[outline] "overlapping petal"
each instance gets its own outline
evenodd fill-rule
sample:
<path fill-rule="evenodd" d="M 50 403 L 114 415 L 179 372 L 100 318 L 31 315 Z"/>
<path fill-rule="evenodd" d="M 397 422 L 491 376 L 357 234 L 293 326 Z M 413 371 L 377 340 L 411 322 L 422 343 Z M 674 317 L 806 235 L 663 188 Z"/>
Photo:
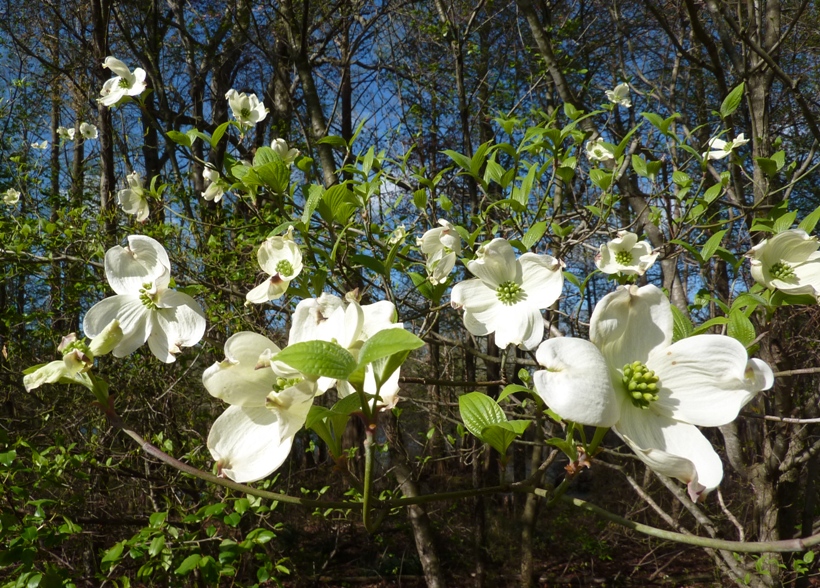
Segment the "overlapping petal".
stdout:
<path fill-rule="evenodd" d="M 610 380 L 610 372 L 605 359 L 596 346 L 589 341 L 573 338 L 558 338 L 544 341 L 539 347 L 536 353 L 537 362 L 546 369 L 535 372 L 533 377 L 536 391 L 549 407 L 564 418 L 585 425 L 601 427 L 611 427 L 618 421 L 620 414 L 620 402 L 617 398 Z"/>

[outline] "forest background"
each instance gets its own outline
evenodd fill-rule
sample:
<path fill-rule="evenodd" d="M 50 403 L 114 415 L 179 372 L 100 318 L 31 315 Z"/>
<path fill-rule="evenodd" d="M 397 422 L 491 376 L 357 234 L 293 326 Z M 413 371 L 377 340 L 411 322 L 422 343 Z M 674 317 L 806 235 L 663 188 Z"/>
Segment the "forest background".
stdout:
<path fill-rule="evenodd" d="M 6 586 L 311 585 L 318 582 L 497 586 L 560 582 L 689 585 L 809 586 L 815 571 L 811 550 L 746 553 L 719 545 L 687 546 L 643 535 L 568 503 L 510 490 L 509 481 L 528 480 L 545 489 L 572 477 L 569 493 L 636 522 L 708 538 L 768 542 L 811 536 L 817 525 L 818 314 L 814 306 L 742 299 L 753 283 L 742 256 L 763 238 L 807 218 L 819 204 L 817 176 L 820 104 L 818 6 L 810 1 L 674 1 L 360 2 L 156 0 L 37 1 L 0 7 L 0 192 L 19 191 L 19 201 L 0 205 L 0 494 L 0 581 Z M 471 276 L 460 262 L 450 284 L 430 284 L 416 239 L 443 218 L 464 229 L 465 252 L 498 235 L 514 241 L 519 251 L 549 252 L 568 264 L 563 297 L 544 315 L 558 334 L 585 336 L 593 307 L 615 285 L 595 269 L 594 253 L 620 229 L 639 233 L 661 253 L 658 265 L 643 279 L 663 285 L 683 318 L 678 328 L 730 334 L 768 362 L 778 377 L 775 388 L 755 399 L 736 422 L 707 433 L 726 464 L 723 485 L 703 503 L 693 504 L 680 484 L 650 471 L 611 434 L 590 470 L 567 473 L 561 452 L 542 441 L 563 431 L 523 389 L 536 362 L 531 352 L 498 350 L 491 337 L 472 337 L 449 304 L 449 285 Z M 357 290 L 363 303 L 390 299 L 404 324 L 427 342 L 401 368 L 401 403 L 381 417 L 376 485 L 382 500 L 454 492 L 443 499 L 390 508 L 376 533 L 365 533 L 351 482 L 363 476 L 362 426 L 354 417 L 346 427 L 343 458 L 333 459 L 315 432 L 302 431 L 285 466 L 256 487 L 299 499 L 288 505 L 208 483 L 159 462 L 109 422 L 86 389 L 51 385 L 25 392 L 23 370 L 53 360 L 63 335 L 79 331 L 84 312 L 109 293 L 101 263 L 105 251 L 136 233 L 153 236 L 170 251 L 176 284 L 202 303 L 209 323 L 204 340 L 165 365 L 147 350 L 99 364 L 119 414 L 158 449 L 206 472 L 214 466 L 204 439 L 223 406 L 202 388 L 202 370 L 222 358 L 225 339 L 242 330 L 256 331 L 285 346 L 290 312 L 298 299 Z M 262 182 L 254 194 L 229 192 L 220 203 L 204 200 L 206 163 L 219 170 L 256 152 L 281 137 L 305 156 L 279 189 Z M 293 222 L 310 261 L 284 297 L 265 306 L 245 306 L 245 295 L 260 279 L 255 253 L 261 241 Z M 499 400 L 510 418 L 536 421 L 502 454 L 465 431 L 458 398 L 474 390 Z M 146 71 L 149 92 L 111 109 L 96 101 L 111 72 L 101 66 L 108 55 Z M 270 114 L 245 134 L 223 124 L 231 119 L 225 95 L 231 89 L 259 95 Z M 141 224 L 118 207 L 116 195 L 135 170 L 150 187 L 150 216 Z M 704 159 L 711 137 L 736 138 L 742 133 L 751 141 L 723 162 Z M 583 144 L 598 136 L 618 149 L 614 168 L 588 159 Z M 625 81 L 630 86 L 631 108 L 611 103 L 604 93 Z M 97 138 L 83 138 L 83 122 L 97 126 Z"/>

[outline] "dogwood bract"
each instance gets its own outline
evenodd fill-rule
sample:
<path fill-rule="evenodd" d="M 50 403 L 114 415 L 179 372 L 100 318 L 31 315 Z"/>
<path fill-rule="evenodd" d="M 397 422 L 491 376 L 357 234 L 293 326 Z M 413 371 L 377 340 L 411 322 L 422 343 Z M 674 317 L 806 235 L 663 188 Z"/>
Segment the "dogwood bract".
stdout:
<path fill-rule="evenodd" d="M 497 238 L 479 248 L 476 259 L 467 263 L 467 269 L 478 278 L 458 283 L 452 288 L 451 303 L 454 308 L 464 309 L 464 324 L 469 332 L 478 336 L 495 333 L 496 344 L 503 349 L 512 343 L 527 349 L 533 349 L 542 341 L 544 330 L 543 318 L 540 311 L 552 305 L 560 296 L 563 285 L 562 262 L 549 255 L 526 253 L 516 259 L 512 246 L 504 238 Z"/>
<path fill-rule="evenodd" d="M 285 236 L 277 236 L 269 237 L 260 247 L 257 253 L 257 258 L 260 268 L 270 276 L 259 285 L 246 294 L 246 302 L 260 304 L 282 297 L 287 290 L 290 282 L 299 275 L 302 269 L 302 255 L 299 247 L 293 240 L 293 230 L 290 226 L 288 232 Z"/>
<path fill-rule="evenodd" d="M 253 92 L 249 95 L 244 93 L 238 93 L 235 89 L 230 89 L 225 95 L 235 119 L 243 126 L 252 126 L 260 122 L 266 118 L 268 111 Z"/>
<path fill-rule="evenodd" d="M 711 138 L 708 142 L 709 151 L 702 153 L 705 160 L 717 160 L 722 159 L 730 155 L 732 151 L 744 145 L 750 141 L 744 137 L 744 133 L 740 133 L 733 141 L 728 142 L 716 137 Z"/>
<path fill-rule="evenodd" d="M 10 206 L 15 204 L 19 201 L 21 193 L 13 188 L 8 188 L 3 194 L 2 199 L 4 204 Z"/>
<path fill-rule="evenodd" d="M 121 100 L 128 96 L 139 96 L 146 88 L 145 80 L 146 76 L 146 72 L 141 68 L 136 68 L 133 73 L 129 69 L 123 62 L 109 55 L 104 62 L 103 67 L 111 70 L 116 76 L 106 81 L 100 93 L 101 97 L 97 99 L 100 104 L 109 107 L 116 105 Z"/>
<path fill-rule="evenodd" d="M 755 246 L 748 255 L 751 257 L 751 272 L 754 279 L 766 288 L 777 289 L 789 294 L 809 294 L 817 299 L 820 294 L 820 245 L 816 237 L 809 236 L 803 229 L 793 229 L 776 234 Z"/>
<path fill-rule="evenodd" d="M 143 186 L 142 180 L 138 172 L 131 172 L 126 178 L 129 187 L 122 190 L 118 191 L 117 196 L 118 202 L 126 214 L 135 215 L 138 222 L 142 222 L 146 220 L 149 214 L 149 208 L 148 203 Z"/>
<path fill-rule="evenodd" d="M 266 337 L 252 332 L 240 332 L 229 338 L 224 345 L 226 360 L 211 365 L 203 374 L 203 383 L 211 395 L 224 401 L 230 405 L 212 426 L 207 443 L 220 473 L 238 482 L 250 482 L 264 478 L 280 467 L 289 454 L 295 434 L 304 425 L 316 391 L 316 384 L 303 378 L 301 374 L 268 359 L 281 350 Z"/>
<path fill-rule="evenodd" d="M 573 338 L 553 338 L 542 343 L 536 353 L 537 360 L 545 369 L 534 373 L 535 392 L 561 417 L 585 425 L 614 428 L 641 460 L 660 473 L 687 483 L 690 497 L 695 500 L 717 487 L 723 476 L 722 461 L 697 426 L 720 426 L 735 420 L 740 409 L 759 392 L 773 385 L 773 373 L 766 363 L 748 357 L 744 346 L 734 338 L 718 335 L 698 335 L 672 343 L 673 317 L 669 300 L 655 285 L 622 287 L 601 299 L 594 309 L 590 324 L 590 341 Z"/>
<path fill-rule="evenodd" d="M 118 245 L 106 251 L 104 266 L 107 279 L 116 295 L 105 299 L 93 306 L 86 314 L 83 321 L 83 329 L 87 337 L 96 337 L 114 319 L 118 320 L 124 336 L 113 350 L 114 357 L 125 357 L 147 342 L 153 354 L 160 360 L 166 363 L 175 362 L 175 354 L 181 353 L 181 348 L 195 345 L 204 335 L 206 320 L 199 304 L 189 295 L 168 288 L 170 280 L 170 262 L 164 247 L 152 238 L 140 235 L 131 235 L 125 248 Z"/>
<path fill-rule="evenodd" d="M 111 352 L 122 338 L 123 334 L 118 321 L 114 319 L 96 336 L 88 344 L 77 338 L 76 333 L 71 333 L 63 338 L 57 350 L 63 354 L 63 359 L 54 361 L 39 367 L 32 372 L 25 375 L 23 379 L 24 387 L 28 392 L 47 383 L 76 383 L 93 390 L 94 385 L 87 373 L 93 366 L 94 358 Z"/>
<path fill-rule="evenodd" d="M 454 226 L 446 220 L 440 218 L 438 222 L 440 226 L 429 230 L 417 240 L 417 244 L 427 259 L 426 268 L 429 280 L 434 285 L 444 282 L 447 278 L 455 265 L 456 258 L 461 252 L 461 239 Z"/>
<path fill-rule="evenodd" d="M 653 253 L 651 244 L 646 241 L 638 242 L 636 234 L 626 231 L 619 231 L 618 237 L 600 246 L 599 252 L 595 258 L 595 263 L 599 270 L 606 274 L 643 275 L 654 263 L 659 253 Z"/>
<path fill-rule="evenodd" d="M 201 193 L 202 197 L 206 200 L 219 203 L 225 193 L 226 183 L 222 180 L 219 172 L 210 166 L 206 166 L 203 172 L 203 177 L 209 183 L 205 191 Z"/>
<path fill-rule="evenodd" d="M 403 323 L 396 323 L 396 308 L 390 301 L 379 301 L 372 304 L 360 305 L 356 299 L 356 293 L 347 294 L 345 301 L 334 295 L 323 293 L 319 298 L 302 300 L 295 309 L 289 336 L 289 345 L 296 343 L 313 340 L 332 341 L 351 352 L 355 357 L 365 341 L 383 329 L 404 327 Z M 399 368 L 383 384 L 380 390 L 376 390 L 376 384 L 372 366 L 368 366 L 365 372 L 364 391 L 372 395 L 380 394 L 380 406 L 391 408 L 398 402 L 399 382 Z M 340 397 L 344 397 L 354 392 L 353 388 L 345 381 L 339 381 L 322 376 L 318 381 L 318 392 L 322 393 L 335 386 Z"/>
<path fill-rule="evenodd" d="M 80 132 L 82 136 L 85 140 L 92 140 L 98 138 L 98 130 L 96 126 L 90 123 L 82 122 L 80 126 Z"/>
<path fill-rule="evenodd" d="M 283 138 L 275 138 L 271 144 L 271 148 L 280 158 L 286 165 L 290 166 L 300 154 L 300 150 L 293 148 L 289 148 L 288 144 Z"/>
<path fill-rule="evenodd" d="M 605 92 L 608 99 L 613 103 L 627 108 L 631 108 L 630 89 L 628 83 L 620 83 L 612 90 L 608 90 Z"/>
<path fill-rule="evenodd" d="M 601 139 L 597 139 L 593 141 L 587 141 L 585 148 L 587 157 L 592 161 L 600 162 L 614 159 L 615 158 L 613 150 Z"/>

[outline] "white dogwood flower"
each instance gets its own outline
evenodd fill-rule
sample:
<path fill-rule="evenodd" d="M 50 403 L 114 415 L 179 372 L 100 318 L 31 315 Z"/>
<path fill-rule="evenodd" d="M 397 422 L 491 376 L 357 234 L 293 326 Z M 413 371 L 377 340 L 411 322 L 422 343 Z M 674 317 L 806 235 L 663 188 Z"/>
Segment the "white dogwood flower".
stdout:
<path fill-rule="evenodd" d="M 630 89 L 628 83 L 620 83 L 612 90 L 608 90 L 605 92 L 607 97 L 612 103 L 628 108 L 632 106 L 630 95 Z"/>
<path fill-rule="evenodd" d="M 447 279 L 455 264 L 457 256 L 461 254 L 461 238 L 453 225 L 444 219 L 439 219 L 439 227 L 428 230 L 421 238 L 417 239 L 417 244 L 427 259 L 426 266 L 429 281 L 435 285 L 443 282 Z"/>
<path fill-rule="evenodd" d="M 11 206 L 15 204 L 19 201 L 21 193 L 13 188 L 8 188 L 3 194 L 2 200 L 5 205 Z"/>
<path fill-rule="evenodd" d="M 259 285 L 246 294 L 246 302 L 259 304 L 278 299 L 284 295 L 291 281 L 298 276 L 302 269 L 302 254 L 300 249 L 293 239 L 293 230 L 290 226 L 288 232 L 285 236 L 274 236 L 267 239 L 260 247 L 257 253 L 257 259 L 260 267 L 269 277 Z"/>
<path fill-rule="evenodd" d="M 231 88 L 225 95 L 235 119 L 243 126 L 252 126 L 260 122 L 266 118 L 268 112 L 263 103 L 260 102 L 255 94 L 250 94 L 240 93 Z"/>
<path fill-rule="evenodd" d="M 697 426 L 721 426 L 734 420 L 742 407 L 759 391 L 770 388 L 773 383 L 773 373 L 765 362 L 748 358 L 745 347 L 735 339 L 719 335 L 699 335 L 672 342 L 673 317 L 669 301 L 661 290 L 654 285 L 622 287 L 604 297 L 595 307 L 590 321 L 590 341 L 566 337 L 550 339 L 539 345 L 535 358 L 546 369 L 533 374 L 536 391 L 549 407 L 564 418 L 585 425 L 614 428 L 641 460 L 657 472 L 686 482 L 691 499 L 696 500 L 719 485 L 723 475 L 722 461 Z"/>
<path fill-rule="evenodd" d="M 44 140 L 40 142 L 33 142 L 30 144 L 31 148 L 40 150 L 44 150 L 48 149 L 49 145 L 48 140 Z"/>
<path fill-rule="evenodd" d="M 152 238 L 140 235 L 130 235 L 127 247 L 115 246 L 106 252 L 104 265 L 107 279 L 116 295 L 105 299 L 93 306 L 86 314 L 83 321 L 83 329 L 87 337 L 96 337 L 112 320 L 117 319 L 123 332 L 123 337 L 113 350 L 114 357 L 125 357 L 147 342 L 153 354 L 164 363 L 175 362 L 175 355 L 181 352 L 181 347 L 187 347 L 197 344 L 204 334 L 206 323 L 204 314 L 198 303 L 190 295 L 167 288 L 170 282 L 170 262 L 164 247 Z"/>
<path fill-rule="evenodd" d="M 138 222 L 143 222 L 148 218 L 149 212 L 149 207 L 142 180 L 138 172 L 131 172 L 126 178 L 129 187 L 122 190 L 118 191 L 117 196 L 118 202 L 126 214 L 135 215 Z"/>
<path fill-rule="evenodd" d="M 454 308 L 464 308 L 464 324 L 469 332 L 478 336 L 495 333 L 496 344 L 503 349 L 512 343 L 527 349 L 534 349 L 543 339 L 544 325 L 541 310 L 551 306 L 560 296 L 563 285 L 563 263 L 549 255 L 526 253 L 516 259 L 512 246 L 505 239 L 497 238 L 479 248 L 476 259 L 467 263 L 468 270 L 478 278 L 458 283 L 452 288 L 451 303 Z"/>
<path fill-rule="evenodd" d="M 297 306 L 293 314 L 293 321 L 289 336 L 289 344 L 313 340 L 334 341 L 358 358 L 358 352 L 365 341 L 381 330 L 391 328 L 404 328 L 403 323 L 396 323 L 396 308 L 390 301 L 380 301 L 372 304 L 360 305 L 352 292 L 344 300 L 334 295 L 324 293 L 318 298 L 302 300 Z M 377 392 L 372 366 L 368 366 L 365 372 L 364 391 L 374 396 L 378 391 L 380 398 L 380 406 L 391 408 L 398 402 L 400 368 L 396 370 L 383 384 Z M 319 394 L 335 386 L 340 397 L 345 397 L 355 390 L 346 382 L 322 376 L 317 382 Z"/>
<path fill-rule="evenodd" d="M 283 138 L 275 138 L 271 144 L 271 148 L 280 158 L 286 165 L 290 166 L 300 154 L 300 150 L 293 148 L 289 148 L 288 144 Z"/>
<path fill-rule="evenodd" d="M 147 73 L 141 68 L 136 68 L 133 73 L 130 70 L 123 62 L 111 56 L 107 56 L 102 67 L 109 69 L 116 75 L 105 82 L 100 93 L 100 98 L 97 99 L 100 104 L 109 107 L 115 106 L 124 98 L 131 96 L 139 96 L 146 88 L 145 78 Z"/>
<path fill-rule="evenodd" d="M 30 391 L 48 383 L 63 383 L 67 384 L 76 383 L 93 390 L 94 385 L 87 373 L 93 366 L 94 358 L 111 352 L 122 338 L 123 334 L 118 320 L 114 319 L 95 337 L 87 344 L 82 340 L 78 339 L 75 333 L 71 333 L 63 338 L 57 350 L 63 354 L 63 359 L 54 361 L 43 365 L 24 376 L 23 381 L 26 390 Z"/>
<path fill-rule="evenodd" d="M 717 160 L 722 159 L 730 155 L 734 149 L 736 149 L 744 145 L 750 141 L 744 137 L 744 133 L 740 133 L 733 141 L 728 142 L 716 137 L 711 138 L 708 142 L 708 147 L 710 150 L 703 153 L 703 158 L 707 160 Z"/>
<path fill-rule="evenodd" d="M 599 252 L 595 258 L 595 263 L 599 270 L 606 274 L 643 275 L 654 263 L 659 253 L 653 251 L 650 243 L 646 241 L 638 242 L 637 234 L 626 231 L 618 231 L 618 237 L 600 246 Z"/>
<path fill-rule="evenodd" d="M 614 159 L 615 157 L 614 153 L 610 146 L 605 143 L 602 139 L 597 139 L 593 141 L 587 141 L 585 148 L 587 157 L 591 161 L 600 162 Z"/>
<path fill-rule="evenodd" d="M 317 384 L 303 378 L 298 372 L 282 368 L 275 362 L 270 362 L 268 358 L 281 350 L 265 336 L 250 332 L 240 332 L 229 338 L 224 345 L 226 360 L 211 365 L 203 374 L 203 383 L 211 395 L 224 401 L 230 405 L 212 426 L 207 443 L 220 473 L 238 482 L 250 482 L 264 478 L 280 467 L 289 454 L 294 437 L 304 424 L 313 401 Z"/>
<path fill-rule="evenodd" d="M 85 140 L 93 140 L 98 138 L 98 130 L 96 126 L 90 123 L 82 122 L 80 125 L 80 132 L 82 136 Z"/>
<path fill-rule="evenodd" d="M 73 141 L 75 137 L 75 131 L 74 127 L 68 128 L 64 126 L 59 126 L 56 131 L 59 137 L 66 141 Z"/>
<path fill-rule="evenodd" d="M 803 229 L 792 229 L 777 234 L 755 246 L 749 253 L 752 277 L 760 284 L 771 289 L 776 289 L 788 294 L 809 294 L 820 300 L 820 245 L 816 237 L 809 236 Z"/>
<path fill-rule="evenodd" d="M 222 198 L 228 185 L 222 180 L 219 172 L 210 166 L 206 166 L 203 172 L 203 177 L 209 183 L 205 191 L 201 193 L 202 197 L 206 200 L 218 203 Z"/>

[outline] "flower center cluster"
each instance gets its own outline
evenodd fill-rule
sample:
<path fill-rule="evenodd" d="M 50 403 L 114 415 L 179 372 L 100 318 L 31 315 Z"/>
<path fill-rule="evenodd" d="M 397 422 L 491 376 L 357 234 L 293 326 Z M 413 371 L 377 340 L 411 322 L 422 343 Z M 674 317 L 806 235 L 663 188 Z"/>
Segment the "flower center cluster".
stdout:
<path fill-rule="evenodd" d="M 123 88 L 127 89 L 131 87 L 130 86 L 128 80 L 121 78 L 118 83 L 119 88 Z"/>
<path fill-rule="evenodd" d="M 249 119 L 251 114 L 251 109 L 246 107 L 247 108 L 243 108 L 240 110 L 240 114 L 243 119 Z"/>
<path fill-rule="evenodd" d="M 623 369 L 622 381 L 633 404 L 637 407 L 643 409 L 647 409 L 651 402 L 658 400 L 659 379 L 655 372 L 648 369 L 646 365 L 639 361 L 636 361 L 630 364 L 626 364 Z"/>
<path fill-rule="evenodd" d="M 282 260 L 277 263 L 276 268 L 277 273 L 284 277 L 288 277 L 292 276 L 294 272 L 294 268 L 290 261 L 286 260 Z"/>
<path fill-rule="evenodd" d="M 151 310 L 157 310 L 158 307 L 154 299 L 154 295 L 151 294 L 150 291 L 152 287 L 152 283 L 145 283 L 139 291 L 139 298 L 142 304 L 146 307 Z"/>
<path fill-rule="evenodd" d="M 499 285 L 496 292 L 497 293 L 497 297 L 504 305 L 512 305 L 520 301 L 525 298 L 525 293 L 520 285 L 512 281 L 508 281 Z"/>
<path fill-rule="evenodd" d="M 615 253 L 615 260 L 619 265 L 623 265 L 625 266 L 633 264 L 633 256 L 631 252 L 622 250 Z"/>
<path fill-rule="evenodd" d="M 794 270 L 788 263 L 784 262 L 778 262 L 771 267 L 770 272 L 773 278 L 783 280 L 787 280 L 794 277 Z"/>

